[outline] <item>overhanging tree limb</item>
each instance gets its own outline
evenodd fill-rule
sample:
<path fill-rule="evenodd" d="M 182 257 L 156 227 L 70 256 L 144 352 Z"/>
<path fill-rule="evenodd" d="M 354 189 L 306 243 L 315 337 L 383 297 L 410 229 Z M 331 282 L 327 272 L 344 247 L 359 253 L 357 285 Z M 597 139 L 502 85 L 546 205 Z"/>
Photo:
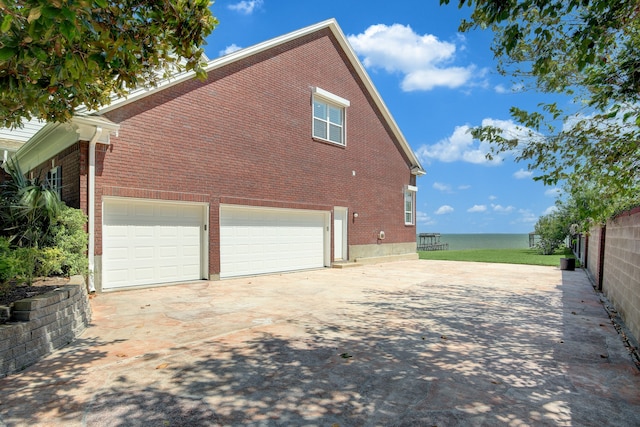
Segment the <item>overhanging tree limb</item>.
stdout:
<path fill-rule="evenodd" d="M 204 76 L 201 60 L 203 52 L 201 47 L 217 23 L 209 8 L 209 0 L 79 0 L 74 2 L 63 0 L 0 0 L 0 125 L 7 127 L 18 126 L 26 119 L 35 118 L 51 121 L 65 121 L 70 119 L 76 107 L 83 105 L 92 109 L 108 104 L 112 95 L 125 95 L 130 88 L 154 84 L 165 75 L 160 71 L 181 69 L 194 70 L 200 77 Z"/>

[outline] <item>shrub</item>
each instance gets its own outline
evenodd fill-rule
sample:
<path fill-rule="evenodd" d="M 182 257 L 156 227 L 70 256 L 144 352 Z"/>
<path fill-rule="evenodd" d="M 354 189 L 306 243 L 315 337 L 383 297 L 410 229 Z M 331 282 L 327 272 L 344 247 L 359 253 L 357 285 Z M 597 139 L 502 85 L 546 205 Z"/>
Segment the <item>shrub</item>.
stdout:
<path fill-rule="evenodd" d="M 569 225 L 566 216 L 557 212 L 540 217 L 535 225 L 535 233 L 539 235 L 540 239 L 536 246 L 539 252 L 544 255 L 551 255 L 559 248 L 560 248 L 569 233 Z"/>
<path fill-rule="evenodd" d="M 51 237 L 49 247 L 43 253 L 43 262 L 50 270 L 49 274 L 61 274 L 65 275 L 84 274 L 88 273 L 88 260 L 86 254 L 88 239 L 88 235 L 85 230 L 85 225 L 88 219 L 81 210 L 63 206 L 60 212 L 52 222 L 50 233 Z"/>
<path fill-rule="evenodd" d="M 5 237 L 0 237 L 0 285 L 5 283 L 12 279 L 17 275 L 18 269 L 19 260 L 15 256 L 13 252 L 10 248 L 9 241 Z"/>
<path fill-rule="evenodd" d="M 6 169 L 11 177 L 0 185 L 0 236 L 4 236 L 2 247 L 6 254 L 2 254 L 2 262 L 0 266 L 0 282 L 14 278 L 21 278 L 31 283 L 35 275 L 47 276 L 56 274 L 71 275 L 88 273 L 88 261 L 86 255 L 88 237 L 85 228 L 87 218 L 80 210 L 67 207 L 59 198 L 46 180 L 29 179 L 24 175 L 16 162 L 9 162 Z"/>
<path fill-rule="evenodd" d="M 47 247 L 39 250 L 36 275 L 41 276 L 48 276 L 62 274 L 63 269 L 64 257 L 63 251 L 59 248 L 55 247 Z"/>
<path fill-rule="evenodd" d="M 40 256 L 40 252 L 37 248 L 31 247 L 20 247 L 13 250 L 14 255 L 17 261 L 16 272 L 16 277 L 23 280 L 30 285 L 33 283 L 33 279 L 36 273 L 36 267 L 38 264 Z"/>

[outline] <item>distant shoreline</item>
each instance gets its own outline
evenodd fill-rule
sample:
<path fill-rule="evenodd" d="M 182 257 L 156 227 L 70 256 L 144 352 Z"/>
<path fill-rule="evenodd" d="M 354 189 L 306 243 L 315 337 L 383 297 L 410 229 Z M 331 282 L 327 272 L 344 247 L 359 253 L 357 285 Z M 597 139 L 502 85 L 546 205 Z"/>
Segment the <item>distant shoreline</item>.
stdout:
<path fill-rule="evenodd" d="M 440 242 L 448 244 L 448 250 L 454 250 L 477 249 L 524 249 L 529 248 L 529 233 L 440 233 Z"/>

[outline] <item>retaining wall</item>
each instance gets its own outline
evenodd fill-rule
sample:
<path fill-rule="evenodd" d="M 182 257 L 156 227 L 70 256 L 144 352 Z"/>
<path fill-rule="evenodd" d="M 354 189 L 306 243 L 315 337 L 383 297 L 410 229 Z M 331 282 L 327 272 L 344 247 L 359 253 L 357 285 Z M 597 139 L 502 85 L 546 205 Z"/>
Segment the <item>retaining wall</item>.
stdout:
<path fill-rule="evenodd" d="M 89 324 L 91 319 L 91 309 L 83 276 L 73 276 L 68 283 L 51 292 L 15 302 L 11 315 L 11 322 L 4 324 L 0 324 L 0 378 L 21 370 L 34 363 L 51 352 L 68 344 L 81 334 Z"/>

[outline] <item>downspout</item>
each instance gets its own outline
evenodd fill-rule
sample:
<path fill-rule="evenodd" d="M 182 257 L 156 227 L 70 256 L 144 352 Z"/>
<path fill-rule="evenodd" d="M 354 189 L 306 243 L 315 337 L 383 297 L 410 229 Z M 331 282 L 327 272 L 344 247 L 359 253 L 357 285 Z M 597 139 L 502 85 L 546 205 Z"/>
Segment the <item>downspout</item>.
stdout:
<path fill-rule="evenodd" d="M 96 143 L 103 131 L 102 127 L 96 125 L 96 130 L 93 136 L 89 142 L 89 157 L 88 180 L 88 193 L 87 197 L 88 209 L 88 262 L 89 266 L 88 283 L 88 289 L 91 294 L 95 292 L 94 272 L 95 262 L 95 157 Z"/>

